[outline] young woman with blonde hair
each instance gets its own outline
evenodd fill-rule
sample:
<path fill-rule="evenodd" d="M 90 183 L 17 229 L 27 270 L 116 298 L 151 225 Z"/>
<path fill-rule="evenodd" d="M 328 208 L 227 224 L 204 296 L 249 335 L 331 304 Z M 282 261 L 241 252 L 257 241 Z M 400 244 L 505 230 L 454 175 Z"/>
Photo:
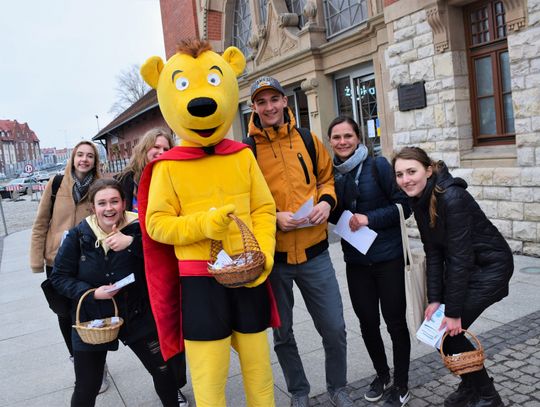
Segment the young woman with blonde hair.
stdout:
<path fill-rule="evenodd" d="M 175 142 L 171 131 L 163 127 L 158 127 L 147 131 L 135 147 L 130 161 L 126 167 L 116 178 L 121 184 L 126 196 L 126 210 L 137 212 L 137 194 L 138 184 L 144 168 L 148 163 L 173 147 Z"/>

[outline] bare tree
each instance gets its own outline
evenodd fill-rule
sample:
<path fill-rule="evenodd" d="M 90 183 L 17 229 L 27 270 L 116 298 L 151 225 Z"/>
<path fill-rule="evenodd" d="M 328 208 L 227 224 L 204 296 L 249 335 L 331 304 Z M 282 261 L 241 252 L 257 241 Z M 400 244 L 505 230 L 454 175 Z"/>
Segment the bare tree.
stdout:
<path fill-rule="evenodd" d="M 140 65 L 131 65 L 128 69 L 124 70 L 116 77 L 117 81 L 116 91 L 117 99 L 108 112 L 117 116 L 145 95 L 150 89 L 150 88 L 143 79 L 140 74 Z"/>

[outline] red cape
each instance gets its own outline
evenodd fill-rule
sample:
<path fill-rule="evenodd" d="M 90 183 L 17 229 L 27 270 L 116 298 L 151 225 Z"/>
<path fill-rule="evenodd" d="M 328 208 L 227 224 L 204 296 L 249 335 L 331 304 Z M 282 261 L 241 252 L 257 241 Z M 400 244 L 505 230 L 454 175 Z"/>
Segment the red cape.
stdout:
<path fill-rule="evenodd" d="M 178 261 L 174 252 L 174 246 L 157 242 L 148 235 L 145 222 L 148 203 L 148 194 L 150 186 L 153 166 L 156 162 L 166 160 L 192 160 L 206 157 L 207 153 L 201 147 L 190 147 L 176 146 L 151 162 L 145 167 L 139 183 L 137 196 L 138 204 L 139 221 L 141 227 L 145 268 L 151 306 L 156 323 L 162 353 L 165 361 L 183 350 L 183 343 L 181 309 L 181 292 L 178 268 Z M 220 155 L 233 154 L 249 146 L 229 139 L 224 139 L 214 147 L 213 154 Z M 274 303 L 272 309 L 272 317 L 271 326 L 279 326 L 279 317 Z M 274 301 L 273 296 L 270 289 L 271 300 Z"/>

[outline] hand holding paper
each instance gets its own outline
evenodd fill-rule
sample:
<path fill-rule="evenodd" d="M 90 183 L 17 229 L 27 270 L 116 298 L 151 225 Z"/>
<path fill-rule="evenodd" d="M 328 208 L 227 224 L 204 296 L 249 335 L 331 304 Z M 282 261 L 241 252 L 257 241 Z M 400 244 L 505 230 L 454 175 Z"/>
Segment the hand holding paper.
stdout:
<path fill-rule="evenodd" d="M 440 346 L 440 342 L 445 332 L 445 329 L 440 330 L 441 323 L 444 317 L 445 304 L 441 304 L 436 311 L 432 315 L 430 320 L 424 320 L 422 324 L 418 330 L 416 335 L 419 340 L 429 345 L 437 348 Z"/>
<path fill-rule="evenodd" d="M 108 288 L 103 291 L 107 292 L 112 292 L 117 290 L 135 281 L 135 278 L 133 273 L 131 273 L 131 274 L 120 280 L 115 283 L 110 289 Z"/>
<path fill-rule="evenodd" d="M 353 232 L 349 225 L 350 220 L 354 214 L 347 210 L 343 212 L 333 232 L 337 234 L 363 254 L 366 254 L 377 236 L 376 232 L 366 226 L 362 226 L 357 230 Z"/>

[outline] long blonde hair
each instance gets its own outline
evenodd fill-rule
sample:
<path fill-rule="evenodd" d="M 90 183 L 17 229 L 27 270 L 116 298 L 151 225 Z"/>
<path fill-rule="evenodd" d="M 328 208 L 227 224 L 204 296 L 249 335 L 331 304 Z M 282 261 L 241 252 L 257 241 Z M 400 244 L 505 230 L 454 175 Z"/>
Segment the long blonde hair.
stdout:
<path fill-rule="evenodd" d="M 132 156 L 128 164 L 122 172 L 119 179 L 121 179 L 132 171 L 134 180 L 138 183 L 145 167 L 148 163 L 147 153 L 155 144 L 158 137 L 165 137 L 167 140 L 171 149 L 175 144 L 173 136 L 170 130 L 164 127 L 156 127 L 146 132 L 142 138 L 134 148 Z"/>
<path fill-rule="evenodd" d="M 395 154 L 392 160 L 392 166 L 394 170 L 397 159 L 410 160 L 414 160 L 420 163 L 426 170 L 431 166 L 432 170 L 432 176 L 438 174 L 439 170 L 438 162 L 432 160 L 424 150 L 418 147 L 413 146 L 411 147 L 405 147 Z M 434 228 L 436 223 L 437 213 L 437 202 L 436 193 L 441 193 L 445 191 L 437 185 L 432 190 L 429 203 L 429 214 L 430 220 L 429 227 Z"/>

